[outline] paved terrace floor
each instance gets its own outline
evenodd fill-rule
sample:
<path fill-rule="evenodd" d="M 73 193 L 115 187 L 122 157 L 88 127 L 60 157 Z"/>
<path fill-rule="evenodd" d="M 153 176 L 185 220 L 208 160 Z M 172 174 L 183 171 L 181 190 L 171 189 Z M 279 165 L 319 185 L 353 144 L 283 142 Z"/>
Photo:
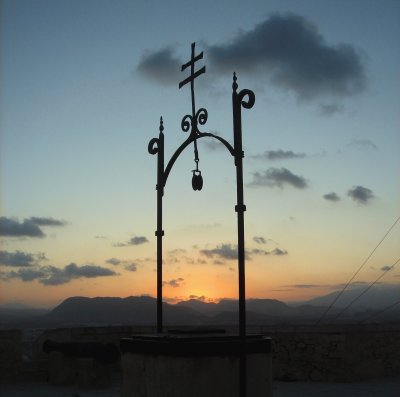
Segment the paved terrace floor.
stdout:
<path fill-rule="evenodd" d="M 365 382 L 343 383 L 294 382 L 274 382 L 274 397 L 378 397 L 400 397 L 400 379 L 383 379 L 381 380 L 373 380 Z M 120 379 L 116 378 L 113 383 L 113 387 L 106 389 L 96 389 L 87 390 L 76 387 L 66 387 L 52 386 L 43 382 L 30 382 L 10 383 L 0 384 L 0 396 L 3 397 L 120 397 Z"/>

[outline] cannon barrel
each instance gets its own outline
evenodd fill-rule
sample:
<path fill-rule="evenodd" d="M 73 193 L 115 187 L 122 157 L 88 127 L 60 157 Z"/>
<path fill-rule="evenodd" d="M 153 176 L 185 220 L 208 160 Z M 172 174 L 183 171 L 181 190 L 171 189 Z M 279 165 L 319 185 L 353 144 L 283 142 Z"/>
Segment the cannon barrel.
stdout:
<path fill-rule="evenodd" d="M 59 352 L 68 357 L 81 358 L 92 358 L 104 364 L 110 364 L 119 360 L 120 356 L 118 348 L 112 343 L 88 342 L 58 342 L 50 340 L 46 340 L 43 345 L 43 351 L 48 354 L 52 352 Z"/>

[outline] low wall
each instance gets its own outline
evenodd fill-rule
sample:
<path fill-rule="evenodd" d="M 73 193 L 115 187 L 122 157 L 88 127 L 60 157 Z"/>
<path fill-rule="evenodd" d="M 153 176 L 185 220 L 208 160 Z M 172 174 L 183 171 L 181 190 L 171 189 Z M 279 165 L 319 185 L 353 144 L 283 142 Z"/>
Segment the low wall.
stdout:
<path fill-rule="evenodd" d="M 20 372 L 22 363 L 22 334 L 21 330 L 0 330 L 0 379 L 12 379 L 18 376 Z"/>
<path fill-rule="evenodd" d="M 273 379 L 288 381 L 352 381 L 386 377 L 400 377 L 400 324 L 380 324 L 374 325 L 301 326 L 282 326 L 248 327 L 248 333 L 261 333 L 272 338 L 272 357 Z M 58 341 L 88 341 L 110 343 L 115 343 L 117 347 L 121 338 L 137 334 L 155 333 L 155 327 L 138 327 L 121 326 L 117 327 L 89 327 L 46 330 L 32 343 L 32 362 L 48 360 L 48 356 L 43 351 L 43 342 L 47 339 Z M 21 355 L 21 331 L 0 331 L 1 376 L 13 376 L 20 367 Z M 233 327 L 226 327 L 227 331 L 233 333 L 238 331 Z M 113 366 L 113 371 L 120 371 L 120 364 Z"/>
<path fill-rule="evenodd" d="M 270 336 L 273 341 L 273 379 L 288 381 L 325 381 L 342 382 L 364 380 L 375 378 L 392 377 L 400 376 L 400 325 L 352 326 L 344 326 L 303 327 L 263 327 L 262 332 Z"/>

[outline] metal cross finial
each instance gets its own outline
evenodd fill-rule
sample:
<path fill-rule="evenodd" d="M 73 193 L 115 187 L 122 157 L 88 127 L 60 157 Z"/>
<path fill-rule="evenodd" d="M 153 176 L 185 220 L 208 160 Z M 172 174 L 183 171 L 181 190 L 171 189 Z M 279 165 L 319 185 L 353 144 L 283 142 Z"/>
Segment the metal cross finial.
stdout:
<path fill-rule="evenodd" d="M 191 43 L 191 57 L 190 61 L 185 64 L 181 66 L 181 71 L 184 71 L 187 67 L 191 66 L 191 72 L 190 76 L 183 80 L 179 84 L 179 89 L 185 85 L 190 82 L 191 87 L 192 109 L 192 116 L 194 120 L 196 112 L 195 107 L 194 84 L 194 79 L 206 72 L 206 67 L 204 66 L 196 72 L 194 70 L 194 66 L 195 62 L 203 58 L 203 52 L 196 56 L 195 55 L 195 43 Z"/>

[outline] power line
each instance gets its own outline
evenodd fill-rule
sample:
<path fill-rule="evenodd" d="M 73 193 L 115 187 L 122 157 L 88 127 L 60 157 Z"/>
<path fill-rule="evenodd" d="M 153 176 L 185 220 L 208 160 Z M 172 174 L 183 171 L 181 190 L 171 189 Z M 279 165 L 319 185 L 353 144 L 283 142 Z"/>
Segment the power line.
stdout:
<path fill-rule="evenodd" d="M 366 322 L 379 315 L 391 309 L 397 305 L 400 304 L 400 300 L 384 308 L 368 317 L 363 320 L 360 321 L 359 324 Z"/>
<path fill-rule="evenodd" d="M 400 219 L 400 216 L 399 216 L 385 234 L 379 242 L 367 257 L 358 269 L 353 275 L 344 287 L 334 299 L 327 309 L 325 311 L 318 320 L 315 325 L 318 325 L 330 310 L 336 302 L 348 287 L 350 284 L 365 265 L 374 253 L 394 227 Z"/>
<path fill-rule="evenodd" d="M 362 296 L 374 285 L 389 271 L 393 269 L 397 264 L 399 261 L 400 263 L 400 258 L 398 258 L 396 262 L 391 266 L 384 271 L 380 276 L 365 289 L 342 310 L 333 320 L 334 322 L 339 317 L 350 307 Z"/>

